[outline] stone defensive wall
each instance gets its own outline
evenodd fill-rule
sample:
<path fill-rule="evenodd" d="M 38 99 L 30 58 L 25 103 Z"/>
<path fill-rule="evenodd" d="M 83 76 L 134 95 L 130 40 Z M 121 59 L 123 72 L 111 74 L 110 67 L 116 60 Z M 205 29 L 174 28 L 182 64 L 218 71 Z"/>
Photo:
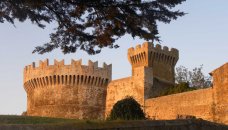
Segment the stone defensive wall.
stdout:
<path fill-rule="evenodd" d="M 215 116 L 214 114 L 215 119 L 214 121 L 221 123 L 228 124 L 228 61 L 227 63 L 216 69 L 212 72 L 211 73 L 212 77 L 213 75 L 213 89 L 214 100 L 215 112 Z"/>
<path fill-rule="evenodd" d="M 130 96 L 134 97 L 139 104 L 143 106 L 145 105 L 144 102 L 145 99 L 149 94 L 151 86 L 153 83 L 152 69 L 151 68 L 142 66 L 143 67 L 139 67 L 135 68 L 135 75 L 129 77 L 116 80 L 113 80 L 113 81 L 109 83 L 107 90 L 106 103 L 106 116 L 108 116 L 114 104 L 120 100 L 125 98 L 126 96 Z"/>
<path fill-rule="evenodd" d="M 154 78 L 155 77 L 159 79 L 164 79 L 172 83 L 174 83 L 174 68 L 179 58 L 179 52 L 177 49 L 173 48 L 170 49 L 166 46 L 163 47 L 157 43 L 155 47 L 154 44 L 149 42 L 146 42 L 141 45 L 140 44 L 138 45 L 134 48 L 132 47 L 128 49 L 128 59 L 132 66 L 132 68 L 138 67 L 141 66 L 157 68 L 153 71 Z M 134 74 L 134 69 L 132 73 Z"/>
<path fill-rule="evenodd" d="M 158 120 L 162 120 L 177 119 L 177 116 L 188 116 L 186 115 L 196 116 L 196 118 L 201 118 L 206 120 L 213 121 L 213 97 L 212 88 L 209 88 L 205 89 L 195 90 L 193 91 L 176 94 L 154 98 L 149 99 L 145 100 L 145 112 L 150 118 Z"/>
<path fill-rule="evenodd" d="M 36 67 L 35 62 L 32 63 L 32 65 L 29 65 L 24 68 L 24 79 L 25 89 L 28 90 L 35 87 L 44 86 L 47 84 L 53 85 L 60 84 L 86 84 L 90 83 L 91 84 L 100 86 L 107 85 L 107 83 L 111 81 L 111 71 L 112 67 L 111 65 L 103 64 L 103 68 L 99 67 L 98 66 L 98 62 L 93 62 L 89 60 L 88 62 L 88 66 L 84 65 L 82 65 L 82 60 L 77 60 L 79 61 L 72 60 L 70 65 L 66 65 L 64 64 L 64 60 L 60 61 L 54 60 L 54 65 L 49 65 L 49 60 L 47 59 L 44 61 L 39 61 L 39 66 Z"/>
<path fill-rule="evenodd" d="M 134 82 L 134 80 L 137 80 L 132 77 L 127 77 L 129 78 L 125 78 L 117 80 L 112 81 L 108 86 L 107 92 L 106 103 L 106 112 L 105 116 L 107 117 L 111 111 L 111 108 L 112 110 L 114 104 L 120 100 L 124 99 L 127 96 L 133 96 L 137 101 L 138 102 L 143 105 L 144 97 L 144 91 L 143 82 Z"/>
<path fill-rule="evenodd" d="M 104 115 L 105 106 L 107 90 L 107 85 L 111 80 L 111 76 L 112 66 L 104 63 L 102 67 L 98 67 L 98 62 L 93 62 L 89 60 L 87 65 L 82 65 L 82 60 L 74 61 L 73 59 L 70 65 L 65 65 L 63 60 L 59 62 L 56 60 L 54 61 L 54 65 L 49 65 L 49 60 L 44 61 L 40 61 L 39 66 L 36 67 L 35 63 L 24 68 L 24 87 L 27 94 L 27 114 L 31 116 L 38 116 L 59 117 L 74 118 L 85 119 L 102 118 Z"/>
<path fill-rule="evenodd" d="M 193 116 L 214 122 L 228 124 L 228 63 L 225 64 L 212 72 L 213 80 L 213 87 L 209 88 L 165 96 L 157 97 L 162 92 L 168 88 L 174 87 L 175 79 L 175 66 L 179 58 L 179 51 L 173 48 L 163 47 L 158 44 L 155 47 L 153 43 L 146 42 L 128 50 L 128 59 L 132 66 L 132 76 L 112 81 L 112 65 L 103 64 L 103 67 L 98 67 L 98 62 L 88 61 L 88 65 L 82 65 L 82 60 L 72 60 L 70 65 L 64 65 L 64 60 L 60 61 L 54 60 L 54 65 L 49 65 L 48 59 L 44 61 L 40 61 L 38 66 L 34 62 L 24 68 L 24 88 L 27 94 L 27 116 L 34 116 L 59 117 L 64 118 L 91 119 L 104 119 L 109 113 L 115 103 L 127 96 L 132 96 L 138 101 L 143 108 L 144 111 L 150 118 L 158 120 L 169 120 L 181 117 Z"/>

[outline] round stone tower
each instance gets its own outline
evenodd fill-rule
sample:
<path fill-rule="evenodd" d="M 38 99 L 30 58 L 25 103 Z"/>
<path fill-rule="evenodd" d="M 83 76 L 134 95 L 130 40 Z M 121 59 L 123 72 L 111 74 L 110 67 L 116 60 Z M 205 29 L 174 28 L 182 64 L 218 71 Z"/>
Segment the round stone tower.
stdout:
<path fill-rule="evenodd" d="M 24 72 L 24 88 L 27 94 L 27 115 L 32 116 L 37 116 L 58 117 L 67 118 L 90 119 L 99 119 L 104 117 L 105 106 L 107 90 L 107 85 L 111 80 L 111 76 L 112 66 L 104 63 L 102 68 L 98 66 L 98 62 L 89 61 L 87 66 L 81 64 L 81 60 L 75 61 L 73 59 L 70 65 L 64 65 L 64 60 L 59 62 L 55 60 L 53 65 L 49 65 L 48 60 L 40 61 L 38 68 L 34 63 L 25 67 Z"/>

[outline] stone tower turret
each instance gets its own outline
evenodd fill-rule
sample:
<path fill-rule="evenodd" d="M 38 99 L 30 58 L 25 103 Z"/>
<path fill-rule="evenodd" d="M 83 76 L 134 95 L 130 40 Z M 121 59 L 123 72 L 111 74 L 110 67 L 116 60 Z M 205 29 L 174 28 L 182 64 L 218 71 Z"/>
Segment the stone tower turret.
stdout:
<path fill-rule="evenodd" d="M 172 47 L 170 51 L 167 46 L 164 46 L 162 49 L 161 45 L 157 44 L 155 47 L 153 43 L 146 42 L 141 45 L 137 45 L 136 48 L 132 48 L 134 47 L 128 49 L 128 59 L 132 66 L 132 75 L 134 75 L 134 72 L 135 68 L 142 66 L 147 67 L 151 67 L 153 70 L 153 77 L 157 78 L 161 80 L 164 80 L 171 83 L 174 83 L 175 78 L 174 77 L 174 69 L 177 62 L 179 58 L 179 52 L 177 49 L 173 48 Z"/>
<path fill-rule="evenodd" d="M 135 77 L 141 76 L 142 78 L 140 79 L 144 79 L 144 84 L 145 90 L 144 97 L 145 99 L 158 96 L 161 92 L 166 90 L 168 88 L 173 86 L 175 82 L 175 66 L 179 58 L 179 52 L 177 49 L 171 48 L 169 51 L 169 48 L 165 46 L 163 48 L 162 46 L 158 44 L 155 47 L 153 43 L 146 42 L 141 45 L 137 45 L 134 49 L 133 47 L 128 49 L 128 59 L 130 63 L 132 66 L 132 76 Z"/>

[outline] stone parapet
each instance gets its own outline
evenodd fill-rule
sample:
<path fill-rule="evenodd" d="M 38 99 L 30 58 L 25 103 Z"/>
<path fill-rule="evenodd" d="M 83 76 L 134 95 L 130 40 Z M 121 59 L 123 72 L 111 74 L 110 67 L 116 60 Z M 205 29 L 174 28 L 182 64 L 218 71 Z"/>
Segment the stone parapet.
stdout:
<path fill-rule="evenodd" d="M 170 49 L 166 46 L 162 47 L 161 45 L 157 44 L 154 47 L 154 44 L 149 42 L 145 42 L 141 45 L 138 45 L 134 48 L 132 47 L 128 49 L 128 59 L 129 61 L 132 65 L 134 67 L 140 66 L 144 66 L 153 67 L 154 62 L 163 62 L 164 64 L 168 64 L 172 66 L 175 66 L 179 58 L 179 52 L 177 49 L 173 48 Z"/>
<path fill-rule="evenodd" d="M 67 84 L 71 85 L 78 84 L 91 84 L 95 86 L 106 86 L 111 80 L 111 76 L 112 64 L 108 65 L 104 62 L 103 67 L 98 67 L 98 62 L 93 62 L 89 60 L 87 65 L 82 65 L 82 60 L 72 60 L 70 65 L 66 65 L 64 64 L 64 60 L 60 61 L 54 60 L 54 65 L 49 65 L 49 61 L 47 58 L 45 61 L 41 61 L 39 62 L 39 66 L 36 66 L 34 61 L 31 65 L 26 66 L 24 69 L 24 86 L 26 91 L 37 87 L 43 87 L 49 85 L 56 85 Z"/>

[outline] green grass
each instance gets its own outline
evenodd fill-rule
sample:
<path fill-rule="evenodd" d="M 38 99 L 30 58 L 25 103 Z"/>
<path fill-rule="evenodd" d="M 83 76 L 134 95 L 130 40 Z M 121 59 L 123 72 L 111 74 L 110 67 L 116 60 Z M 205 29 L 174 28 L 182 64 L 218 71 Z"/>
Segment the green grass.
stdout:
<path fill-rule="evenodd" d="M 27 125 L 35 125 L 43 127 L 50 127 L 51 130 L 55 128 L 55 127 L 66 128 L 86 128 L 91 129 L 89 128 L 94 128 L 98 129 L 106 127 L 109 128 L 109 127 L 124 126 L 126 122 L 138 122 L 136 121 L 131 121 L 117 120 L 113 121 L 97 120 L 88 120 L 70 119 L 57 118 L 41 117 L 25 116 L 9 115 L 0 115 L 0 130 L 2 125 L 22 125 L 20 126 Z"/>
<path fill-rule="evenodd" d="M 123 120 L 110 121 L 100 120 L 85 120 L 73 119 L 55 118 L 45 117 L 27 116 L 9 115 L 0 115 L 0 125 L 5 125 L 22 124 L 36 124 L 53 125 L 51 124 L 58 125 L 71 125 L 82 126 L 86 125 L 93 126 L 99 126 L 108 125 L 108 126 L 112 125 L 112 122 L 117 123 L 121 123 L 127 122 Z"/>
<path fill-rule="evenodd" d="M 82 120 L 72 119 L 55 118 L 42 117 L 38 117 L 24 116 L 8 115 L 0 115 L 0 125 L 5 124 L 42 124 L 59 123 L 67 123 L 78 122 L 82 122 Z"/>
<path fill-rule="evenodd" d="M 228 130 L 228 126 L 213 123 L 201 120 L 169 120 L 165 121 L 153 120 L 132 120 L 128 121 L 120 120 L 111 121 L 97 120 L 89 120 L 67 119 L 58 118 L 36 117 L 22 116 L 8 115 L 0 115 L 0 129 L 10 129 L 14 130 L 21 129 L 36 129 L 36 128 L 40 130 L 42 129 L 49 130 L 58 130 L 79 129 L 99 129 L 103 130 L 108 129 L 126 129 L 153 128 L 158 128 L 164 130 L 168 130 L 172 128 L 176 127 L 176 129 L 186 128 L 186 126 L 190 127 L 190 126 L 195 128 L 196 126 L 196 129 L 200 128 L 203 126 L 207 128 L 218 129 L 216 128 L 224 127 L 224 130 Z M 169 125 L 164 125 L 164 124 L 168 124 Z"/>

